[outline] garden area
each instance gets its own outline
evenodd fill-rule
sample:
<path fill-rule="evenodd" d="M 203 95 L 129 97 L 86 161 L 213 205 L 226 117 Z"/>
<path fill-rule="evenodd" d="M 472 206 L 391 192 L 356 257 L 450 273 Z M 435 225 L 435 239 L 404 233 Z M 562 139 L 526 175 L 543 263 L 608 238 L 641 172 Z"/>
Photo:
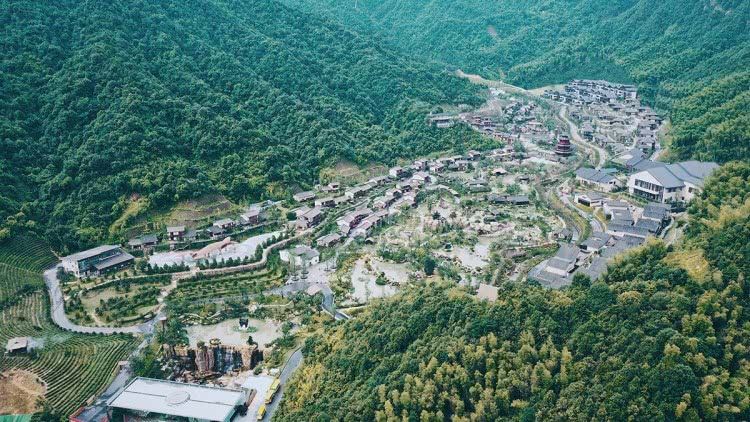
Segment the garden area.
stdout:
<path fill-rule="evenodd" d="M 71 320 L 81 324 L 112 325 L 128 325 L 138 321 L 147 319 L 152 315 L 159 303 L 159 298 L 163 289 L 171 283 L 171 275 L 154 275 L 145 277 L 131 278 L 126 278 L 98 285 L 85 290 L 78 291 L 66 301 L 66 312 Z"/>

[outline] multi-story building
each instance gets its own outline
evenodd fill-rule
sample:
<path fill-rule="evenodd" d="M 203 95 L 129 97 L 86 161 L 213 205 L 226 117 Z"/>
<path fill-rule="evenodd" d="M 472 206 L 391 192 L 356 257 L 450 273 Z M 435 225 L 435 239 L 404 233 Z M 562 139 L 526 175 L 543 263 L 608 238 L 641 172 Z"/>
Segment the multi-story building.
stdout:
<path fill-rule="evenodd" d="M 117 245 L 103 245 L 98 247 L 76 253 L 62 258 L 62 262 L 64 270 L 80 278 L 99 274 L 123 268 L 131 264 L 134 260 L 133 256 L 125 252 Z"/>
<path fill-rule="evenodd" d="M 671 202 L 688 202 L 702 190 L 704 179 L 708 176 L 719 166 L 715 163 L 709 162 L 688 161 L 672 164 L 654 163 L 658 165 L 633 174 L 628 178 L 628 191 L 632 194 L 642 197 L 651 201 L 664 203 Z"/>

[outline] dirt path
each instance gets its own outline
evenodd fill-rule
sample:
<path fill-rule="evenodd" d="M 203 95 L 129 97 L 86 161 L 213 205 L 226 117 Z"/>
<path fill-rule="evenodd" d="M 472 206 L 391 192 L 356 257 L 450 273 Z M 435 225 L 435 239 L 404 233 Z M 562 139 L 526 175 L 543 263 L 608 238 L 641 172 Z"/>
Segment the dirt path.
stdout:
<path fill-rule="evenodd" d="M 490 87 L 503 89 L 510 92 L 514 92 L 529 95 L 535 95 L 523 88 L 508 84 L 504 82 L 495 80 L 490 80 L 483 77 L 479 75 L 472 74 L 468 74 L 459 69 L 455 72 L 457 76 L 463 78 L 467 79 L 471 82 L 477 84 L 484 85 Z"/>

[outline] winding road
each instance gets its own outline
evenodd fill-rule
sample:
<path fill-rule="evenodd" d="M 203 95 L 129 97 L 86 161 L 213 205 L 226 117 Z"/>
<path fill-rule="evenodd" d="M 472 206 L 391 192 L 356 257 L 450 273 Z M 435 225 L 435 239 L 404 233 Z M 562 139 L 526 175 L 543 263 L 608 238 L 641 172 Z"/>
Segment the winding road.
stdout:
<path fill-rule="evenodd" d="M 130 326 L 120 327 L 81 326 L 70 321 L 65 311 L 65 305 L 63 295 L 57 273 L 59 265 L 44 271 L 44 278 L 50 295 L 51 307 L 51 316 L 54 323 L 63 329 L 81 333 L 92 334 L 115 334 L 119 333 L 140 334 L 148 334 L 152 332 L 155 322 L 158 319 L 155 317 L 144 323 Z"/>
<path fill-rule="evenodd" d="M 578 128 L 567 116 L 567 106 L 562 106 L 560 109 L 559 116 L 569 127 L 572 141 L 578 145 L 585 149 L 595 150 L 598 155 L 598 162 L 594 164 L 598 168 L 602 168 L 606 162 L 607 156 L 607 152 L 602 148 L 586 141 L 579 135 Z"/>
<path fill-rule="evenodd" d="M 279 376 L 280 384 L 279 392 L 276 395 L 271 403 L 267 405 L 267 412 L 262 421 L 270 421 L 277 409 L 283 397 L 287 382 L 291 376 L 302 363 L 303 361 L 303 355 L 300 347 L 300 349 L 295 350 L 286 363 Z"/>

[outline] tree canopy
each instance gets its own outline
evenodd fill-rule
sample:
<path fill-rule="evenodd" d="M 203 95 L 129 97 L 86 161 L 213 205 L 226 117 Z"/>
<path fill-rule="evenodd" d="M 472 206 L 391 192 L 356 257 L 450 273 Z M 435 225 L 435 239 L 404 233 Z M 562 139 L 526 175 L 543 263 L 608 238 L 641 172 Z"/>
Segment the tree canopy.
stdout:
<path fill-rule="evenodd" d="M 0 182 L 9 188 L 0 193 L 0 223 L 6 229 L 21 225 L 40 230 L 57 246 L 79 247 L 107 237 L 108 227 L 137 199 L 149 209 L 210 193 L 221 193 L 236 201 L 271 196 L 269 187 L 314 183 L 321 168 L 345 159 L 361 165 L 373 162 L 393 163 L 395 159 L 450 148 L 456 144 L 481 146 L 482 139 L 465 129 L 440 130 L 426 126 L 425 117 L 436 105 L 480 103 L 475 88 L 434 66 L 411 60 L 323 18 L 296 11 L 274 1 L 220 0 L 98 2 L 66 0 L 58 2 L 9 1 L 0 12 L 4 47 L 0 52 Z"/>
<path fill-rule="evenodd" d="M 532 88 L 586 78 L 636 83 L 644 99 L 659 110 L 670 112 L 674 127 L 673 153 L 680 159 L 691 157 L 725 162 L 736 159 L 750 159 L 750 106 L 748 82 L 750 75 L 750 3 L 742 0 L 613 0 L 551 1 L 509 0 L 436 0 L 427 2 L 416 0 L 284 0 L 287 4 L 320 11 L 361 32 L 375 34 L 388 44 L 414 55 L 434 59 L 464 70 Z"/>
<path fill-rule="evenodd" d="M 305 345 L 305 365 L 294 377 L 277 414 L 279 420 L 495 420 L 507 418 L 526 420 L 582 419 L 591 420 L 746 420 L 750 415 L 750 315 L 745 305 L 750 297 L 750 284 L 747 279 L 750 251 L 747 247 L 750 206 L 724 217 L 735 202 L 748 195 L 748 164 L 733 163 L 722 168 L 706 185 L 706 192 L 691 210 L 691 223 L 705 228 L 690 230 L 685 244 L 675 248 L 653 240 L 612 264 L 602 279 L 592 284 L 580 281 L 566 290 L 549 290 L 529 285 L 505 285 L 494 304 L 477 300 L 458 287 L 429 285 L 417 286 L 399 296 L 378 303 L 326 335 L 312 337 Z M 711 270 L 696 278 L 669 258 L 689 248 L 715 243 L 704 250 Z M 728 204 L 703 213 L 714 200 Z"/>

